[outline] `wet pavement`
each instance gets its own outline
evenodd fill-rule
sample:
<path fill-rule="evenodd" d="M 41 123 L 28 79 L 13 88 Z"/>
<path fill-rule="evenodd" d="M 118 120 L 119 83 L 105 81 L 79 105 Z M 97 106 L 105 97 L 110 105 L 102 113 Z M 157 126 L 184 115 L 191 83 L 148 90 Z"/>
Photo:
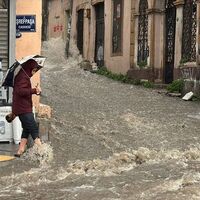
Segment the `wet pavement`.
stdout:
<path fill-rule="evenodd" d="M 7 163 L 5 166 L 0 165 L 0 199 L 34 199 L 48 200 L 52 199 L 81 200 L 186 200 L 200 199 L 200 140 L 199 135 L 200 123 L 200 106 L 199 102 L 184 101 L 179 98 L 169 97 L 153 89 L 147 89 L 143 87 L 119 83 L 110 79 L 82 70 L 77 64 L 82 59 L 75 54 L 66 61 L 60 53 L 63 47 L 60 41 L 54 40 L 45 45 L 44 54 L 48 56 L 45 68 L 41 70 L 41 76 L 43 92 L 42 103 L 51 105 L 53 113 L 51 121 L 50 144 L 44 144 L 43 149 L 33 149 L 21 158 Z"/>
<path fill-rule="evenodd" d="M 18 146 L 19 145 L 12 144 L 14 143 L 1 142 L 0 145 L 0 155 L 8 155 L 12 156 L 13 154 L 16 150 Z M 0 164 L 1 166 L 1 162 Z"/>

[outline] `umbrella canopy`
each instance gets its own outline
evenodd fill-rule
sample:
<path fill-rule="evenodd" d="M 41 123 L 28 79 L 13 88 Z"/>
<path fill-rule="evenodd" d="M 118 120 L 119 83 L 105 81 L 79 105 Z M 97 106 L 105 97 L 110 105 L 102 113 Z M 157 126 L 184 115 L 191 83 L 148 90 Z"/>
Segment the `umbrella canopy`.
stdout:
<path fill-rule="evenodd" d="M 38 70 L 44 66 L 44 63 L 46 59 L 46 57 L 38 55 L 29 55 L 31 56 L 27 56 L 22 59 L 18 61 L 16 60 L 14 64 L 9 68 L 8 69 L 4 77 L 2 82 L 2 86 L 13 87 L 14 85 L 14 80 L 15 78 L 22 68 L 22 66 L 26 64 L 29 60 L 34 60 L 36 63 Z"/>

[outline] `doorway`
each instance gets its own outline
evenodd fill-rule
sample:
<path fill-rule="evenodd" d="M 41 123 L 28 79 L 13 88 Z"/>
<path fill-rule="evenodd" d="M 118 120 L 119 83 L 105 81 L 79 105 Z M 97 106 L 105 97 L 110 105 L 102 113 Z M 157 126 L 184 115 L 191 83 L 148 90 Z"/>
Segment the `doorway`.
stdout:
<path fill-rule="evenodd" d="M 165 3 L 166 9 L 166 33 L 165 58 L 165 75 L 164 73 L 165 79 L 165 83 L 170 83 L 173 81 L 174 63 L 175 42 L 175 38 L 176 22 L 176 8 L 174 4 L 175 0 L 166 0 L 166 5 Z"/>
<path fill-rule="evenodd" d="M 83 54 L 83 36 L 84 20 L 84 10 L 82 9 L 78 11 L 78 15 L 77 28 L 77 46 L 79 50 L 80 54 L 84 55 Z"/>
<path fill-rule="evenodd" d="M 97 66 L 101 67 L 104 66 L 104 3 L 99 3 L 95 6 L 96 18 L 96 32 L 95 49 L 95 59 L 94 57 L 96 64 L 97 62 Z"/>

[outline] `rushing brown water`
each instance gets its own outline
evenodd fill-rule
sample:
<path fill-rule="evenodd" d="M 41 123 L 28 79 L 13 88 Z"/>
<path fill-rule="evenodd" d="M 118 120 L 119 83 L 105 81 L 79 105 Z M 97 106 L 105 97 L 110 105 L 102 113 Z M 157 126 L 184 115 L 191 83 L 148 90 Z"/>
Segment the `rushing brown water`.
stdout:
<path fill-rule="evenodd" d="M 64 58 L 64 43 L 59 39 L 54 39 L 44 44 L 43 52 L 48 58 L 44 68 L 41 72 L 43 95 L 41 101 L 51 106 L 53 110 L 51 125 L 50 142 L 43 144 L 41 148 L 36 147 L 30 148 L 23 157 L 10 163 L 6 166 L 1 168 L 0 185 L 0 200 L 14 199 L 19 200 L 31 199 L 52 200 L 56 199 L 73 200 L 175 200 L 193 200 L 200 199 L 200 142 L 199 133 L 200 125 L 199 120 L 200 112 L 199 103 L 191 102 L 185 102 L 177 98 L 170 98 L 162 94 L 158 94 L 156 90 L 147 89 L 137 86 L 126 85 L 80 69 L 78 64 L 82 58 L 78 55 L 75 46 L 71 50 L 71 56 L 68 60 Z"/>

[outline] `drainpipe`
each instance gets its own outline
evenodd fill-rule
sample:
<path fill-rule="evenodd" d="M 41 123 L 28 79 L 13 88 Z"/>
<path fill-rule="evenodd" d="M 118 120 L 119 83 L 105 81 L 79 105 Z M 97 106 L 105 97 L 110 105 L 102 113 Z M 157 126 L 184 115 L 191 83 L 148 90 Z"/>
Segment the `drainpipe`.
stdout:
<path fill-rule="evenodd" d="M 69 57 L 69 50 L 70 44 L 71 30 L 72 15 L 73 9 L 73 0 L 70 0 L 70 30 L 67 34 L 67 38 L 65 50 L 66 56 Z"/>
<path fill-rule="evenodd" d="M 154 0 L 154 3 L 152 11 L 152 33 L 151 37 L 152 43 L 152 49 L 151 49 L 152 51 L 151 56 L 152 56 L 151 60 L 152 74 L 153 75 L 152 80 L 154 83 L 155 79 L 155 65 L 154 67 L 155 63 L 154 61 L 155 59 L 155 8 L 156 10 L 155 5 L 156 7 L 155 2 Z"/>
<path fill-rule="evenodd" d="M 153 48 L 152 46 L 153 52 L 152 65 L 153 81 L 154 83 L 155 77 L 155 60 L 154 62 L 155 58 L 155 12 L 153 15 Z"/>

